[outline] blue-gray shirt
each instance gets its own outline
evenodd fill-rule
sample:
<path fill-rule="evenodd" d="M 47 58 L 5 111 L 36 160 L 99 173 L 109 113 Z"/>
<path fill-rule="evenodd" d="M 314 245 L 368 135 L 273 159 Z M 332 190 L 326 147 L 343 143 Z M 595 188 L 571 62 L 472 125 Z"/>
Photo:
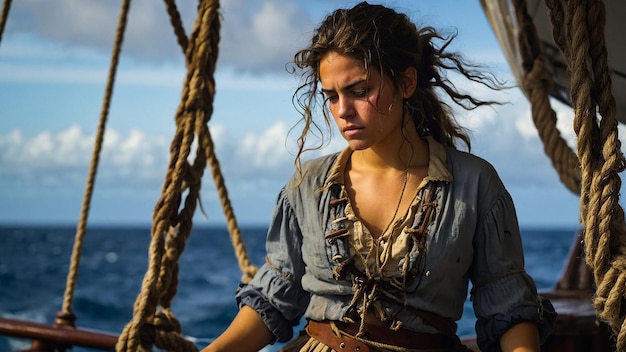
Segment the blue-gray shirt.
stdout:
<path fill-rule="evenodd" d="M 499 349 L 499 337 L 513 324 L 523 321 L 537 322 L 543 340 L 553 328 L 554 312 L 548 301 L 540 302 L 534 281 L 525 272 L 520 232 L 512 199 L 492 166 L 484 160 L 468 153 L 445 147 L 428 137 L 430 155 L 428 175 L 416 191 L 415 206 L 421 203 L 428 185 L 434 185 L 436 208 L 427 226 L 425 248 L 410 243 L 405 245 L 406 257 L 397 263 L 399 272 L 408 267 L 413 277 L 398 278 L 403 284 L 403 293 L 392 287 L 388 291 L 398 299 L 379 298 L 376 303 L 380 309 L 390 315 L 404 328 L 424 332 L 438 332 L 410 309 L 404 309 L 404 301 L 410 307 L 436 314 L 453 322 L 461 318 L 470 280 L 473 286 L 471 298 L 477 319 L 476 328 L 479 346 L 484 350 Z M 267 257 L 265 263 L 250 283 L 242 287 L 237 296 L 240 305 L 247 305 L 256 310 L 278 341 L 288 341 L 292 336 L 292 330 L 303 315 L 312 320 L 347 320 L 356 289 L 353 275 L 336 275 L 354 252 L 350 245 L 353 234 L 352 220 L 346 217 L 345 190 L 342 183 L 343 167 L 351 151 L 347 150 L 303 163 L 303 178 L 295 174 L 280 192 L 266 241 Z M 417 209 L 398 231 L 402 232 L 418 226 L 423 216 L 422 207 Z"/>

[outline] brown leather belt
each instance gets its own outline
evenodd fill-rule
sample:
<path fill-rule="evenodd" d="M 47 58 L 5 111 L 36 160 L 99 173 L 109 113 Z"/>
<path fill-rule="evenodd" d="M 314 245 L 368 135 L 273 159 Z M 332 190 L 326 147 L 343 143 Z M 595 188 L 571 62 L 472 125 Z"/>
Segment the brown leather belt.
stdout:
<path fill-rule="evenodd" d="M 397 330 L 391 330 L 384 327 L 370 324 L 366 324 L 363 339 L 394 346 L 417 350 L 438 350 L 442 351 L 455 349 L 455 341 L 448 337 L 442 334 L 433 334 L 417 332 L 404 329 Z M 374 352 L 376 349 L 354 338 L 358 332 L 359 324 L 351 324 L 340 322 L 334 322 L 342 333 L 338 337 L 331 327 L 330 322 L 326 321 L 321 322 L 317 321 L 309 320 L 306 329 L 307 333 L 312 337 L 330 347 L 336 351 L 347 351 Z"/>

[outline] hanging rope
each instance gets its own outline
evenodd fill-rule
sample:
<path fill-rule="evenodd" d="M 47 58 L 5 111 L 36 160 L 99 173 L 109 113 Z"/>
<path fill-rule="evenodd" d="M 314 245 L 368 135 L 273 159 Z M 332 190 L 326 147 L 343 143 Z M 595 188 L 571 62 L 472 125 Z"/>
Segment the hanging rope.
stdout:
<path fill-rule="evenodd" d="M 201 134 L 200 138 L 205 138 L 204 143 L 200 144 L 205 146 L 205 154 L 212 173 L 213 178 L 227 223 L 227 227 L 235 252 L 239 267 L 242 272 L 242 277 L 241 281 L 245 283 L 249 282 L 259 269 L 252 264 L 249 258 L 228 194 L 228 192 L 218 159 L 215 153 L 214 145 L 210 133 L 205 134 Z M 182 49 L 183 53 L 187 53 L 188 40 L 185 34 L 180 15 L 178 11 L 174 0 L 165 0 L 166 7 L 175 34 Z M 189 58 L 186 54 L 186 61 L 189 66 Z"/>
<path fill-rule="evenodd" d="M 176 293 L 178 281 L 178 259 L 184 250 L 185 242 L 191 231 L 193 214 L 200 197 L 201 180 L 207 161 L 210 165 L 227 221 L 228 228 L 243 276 L 242 280 L 247 283 L 258 270 L 248 258 L 228 195 L 207 123 L 211 116 L 215 85 L 213 77 L 218 52 L 219 28 L 218 1 L 200 1 L 197 21 L 189 41 L 185 35 L 180 15 L 173 0 L 165 0 L 167 10 L 180 46 L 185 54 L 188 71 L 182 99 L 176 114 L 177 130 L 171 146 L 171 161 L 163 186 L 162 195 L 153 213 L 152 239 L 150 250 L 150 264 L 142 285 L 142 291 L 136 301 L 133 319 L 125 328 L 118 341 L 117 350 L 150 350 L 154 344 L 163 349 L 181 351 L 197 351 L 193 343 L 182 338 L 180 325 L 170 310 L 171 302 Z M 75 317 L 71 309 L 88 217 L 114 84 L 130 4 L 130 0 L 123 0 L 106 89 L 77 230 L 62 308 L 54 324 L 74 326 Z M 4 30 L 11 4 L 11 0 L 4 0 L 0 22 L 0 40 Z M 199 143 L 192 166 L 187 160 L 194 138 Z M 187 192 L 183 208 L 178 214 L 183 192 Z M 161 311 L 155 311 L 160 305 Z"/>
<path fill-rule="evenodd" d="M 182 50 L 184 55 L 187 51 L 188 43 L 188 39 L 184 29 L 181 17 L 176 4 L 175 0 L 164 0 L 164 4 L 166 5 L 166 10 L 169 16 L 172 27 L 174 29 L 174 33 Z M 185 63 L 188 64 L 190 58 L 186 57 Z"/>
<path fill-rule="evenodd" d="M 3 3 L 1 15 L 0 20 L 0 44 L 2 39 L 2 38 L 5 27 L 8 20 L 8 18 L 11 6 L 12 1 L 10 0 L 5 0 Z"/>
<path fill-rule="evenodd" d="M 207 125 L 213 110 L 212 106 L 215 90 L 215 83 L 213 77 L 217 58 L 220 26 L 217 0 L 206 0 L 199 3 L 197 19 L 189 39 L 185 52 L 188 68 L 180 104 L 176 113 L 176 121 L 177 129 L 171 145 L 171 157 L 170 166 L 166 173 L 161 197 L 157 203 L 153 216 L 152 237 L 148 270 L 144 278 L 141 291 L 136 301 L 132 321 L 124 328 L 116 347 L 117 351 L 151 350 L 153 345 L 168 351 L 197 351 L 196 347 L 189 341 L 182 338 L 180 325 L 170 310 L 171 302 L 176 293 L 178 266 L 178 259 L 184 248 L 186 239 L 190 233 L 192 225 L 192 219 L 199 196 L 201 182 L 207 159 L 207 141 L 210 137 Z M 199 143 L 193 163 L 190 166 L 188 159 L 194 139 Z M 182 209 L 178 213 L 184 191 L 186 195 Z"/>
<path fill-rule="evenodd" d="M 582 176 L 580 213 L 585 235 L 584 240 L 587 263 L 592 269 L 597 287 L 593 302 L 599 318 L 609 323 L 617 337 L 617 350 L 626 350 L 626 332 L 622 307 L 626 290 L 626 234 L 624 228 L 624 213 L 618 202 L 621 183 L 618 173 L 624 170 L 624 160 L 618 138 L 615 101 L 611 93 L 611 80 L 609 75 L 604 35 L 605 19 L 605 9 L 602 1 L 586 1 L 570 1 L 560 8 L 551 1 L 547 2 L 554 18 L 563 14 L 563 23 L 570 24 L 566 32 L 557 33 L 562 37 L 557 42 L 572 45 L 561 50 L 567 56 L 568 68 L 571 74 L 571 95 L 575 113 L 574 128 L 578 137 L 578 152 L 583 172 Z M 571 39 L 565 39 L 565 35 L 570 35 Z M 602 118 L 598 123 L 598 113 Z"/>
<path fill-rule="evenodd" d="M 626 292 L 626 234 L 624 228 L 624 213 L 618 202 L 621 183 L 618 173 L 624 170 L 625 163 L 618 137 L 615 101 L 611 93 L 611 86 L 604 35 L 605 9 L 603 2 L 595 0 L 546 0 L 553 28 L 553 36 L 567 63 L 571 81 L 570 88 L 571 99 L 575 114 L 574 127 L 577 137 L 577 159 L 564 152 L 565 162 L 552 161 L 555 166 L 563 165 L 566 171 L 559 173 L 569 189 L 580 195 L 580 219 L 584 229 L 584 244 L 586 252 L 586 260 L 593 272 L 597 288 L 593 301 L 598 317 L 610 325 L 617 336 L 617 348 L 621 351 L 626 350 L 626 332 L 624 316 L 622 309 Z M 518 21 L 521 27 L 520 45 L 525 73 L 523 85 L 532 101 L 533 118 L 541 136 L 555 133 L 543 131 L 547 128 L 552 129 L 556 118 L 549 105 L 547 95 L 551 88 L 552 80 L 548 72 L 536 32 L 526 8 L 525 0 L 516 0 L 515 4 Z M 556 139 L 542 137 L 547 150 L 551 148 L 546 143 Z M 574 165 L 575 159 L 579 161 L 580 167 Z"/>
<path fill-rule="evenodd" d="M 72 311 L 72 304 L 78 273 L 90 207 L 102 146 L 107 118 L 111 101 L 116 73 L 127 21 L 127 17 L 130 5 L 130 0 L 126 0 L 122 3 L 109 70 L 107 82 L 93 150 L 79 221 L 77 226 L 68 274 L 66 282 L 66 287 L 61 312 L 57 313 L 57 318 L 55 324 L 74 326 L 75 317 Z"/>
<path fill-rule="evenodd" d="M 580 188 L 581 176 L 578 158 L 561 135 L 557 127 L 557 119 L 556 112 L 552 109 L 550 101 L 550 93 L 552 89 L 553 80 L 552 75 L 547 66 L 545 57 L 540 46 L 538 36 L 531 17 L 528 13 L 525 0 L 515 0 L 514 5 L 520 32 L 518 39 L 524 73 L 522 80 L 522 86 L 531 104 L 531 113 L 534 123 L 544 147 L 544 151 L 551 161 L 562 183 L 571 191 L 576 194 L 580 194 Z"/>
<path fill-rule="evenodd" d="M 227 221 L 227 225 L 231 238 L 240 270 L 242 271 L 242 282 L 247 283 L 252 279 L 258 270 L 258 268 L 252 264 L 247 254 L 246 248 L 235 218 L 233 209 L 229 201 L 224 179 L 220 171 L 218 160 L 212 151 L 208 156 L 213 178 L 217 188 L 219 196 Z M 213 150 L 213 142 L 207 133 L 206 145 L 207 153 Z"/>

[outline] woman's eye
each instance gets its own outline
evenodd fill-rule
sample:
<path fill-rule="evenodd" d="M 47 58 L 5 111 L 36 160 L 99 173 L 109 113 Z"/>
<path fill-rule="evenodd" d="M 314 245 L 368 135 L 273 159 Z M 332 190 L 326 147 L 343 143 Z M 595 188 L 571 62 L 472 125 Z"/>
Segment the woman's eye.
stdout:
<path fill-rule="evenodd" d="M 327 96 L 326 99 L 329 102 L 335 102 L 338 98 L 338 96 L 336 95 L 329 95 L 331 96 Z"/>
<path fill-rule="evenodd" d="M 367 94 L 368 90 L 366 89 L 359 89 L 361 90 L 357 90 L 353 91 L 353 95 L 357 97 L 365 97 Z"/>

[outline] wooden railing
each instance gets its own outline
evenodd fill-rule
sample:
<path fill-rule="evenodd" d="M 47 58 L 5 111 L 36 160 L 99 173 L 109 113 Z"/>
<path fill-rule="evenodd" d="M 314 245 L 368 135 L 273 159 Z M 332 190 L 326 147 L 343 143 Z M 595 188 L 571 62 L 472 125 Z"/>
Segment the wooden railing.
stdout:
<path fill-rule="evenodd" d="M 55 351 L 68 349 L 74 346 L 78 346 L 101 350 L 114 350 L 118 339 L 116 334 L 93 330 L 76 328 L 67 326 L 50 325 L 4 318 L 0 317 L 0 335 L 32 340 L 33 344 L 28 351 Z"/>

